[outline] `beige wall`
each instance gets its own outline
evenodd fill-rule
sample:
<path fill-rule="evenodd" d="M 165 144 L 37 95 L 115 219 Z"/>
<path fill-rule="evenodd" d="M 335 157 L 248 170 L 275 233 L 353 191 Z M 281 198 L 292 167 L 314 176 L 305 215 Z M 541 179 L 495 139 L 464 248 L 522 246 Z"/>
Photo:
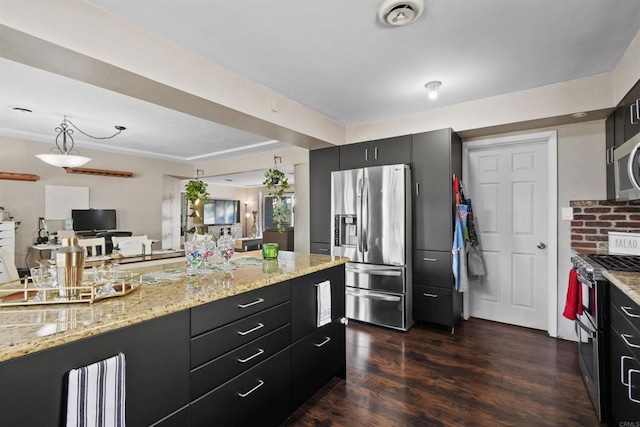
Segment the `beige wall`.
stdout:
<path fill-rule="evenodd" d="M 8 138 L 0 138 L 0 171 L 35 174 L 40 176 L 40 181 L 34 182 L 0 180 L 0 206 L 4 206 L 16 219 L 22 221 L 16 237 L 16 265 L 23 266 L 28 247 L 36 241 L 38 227 L 38 218 L 45 216 L 45 185 L 89 187 L 90 208 L 116 208 L 118 229 L 131 231 L 136 234 L 145 234 L 154 239 L 163 239 L 162 228 L 165 212 L 162 201 L 170 196 L 171 191 L 165 191 L 164 175 L 185 176 L 193 176 L 194 168 L 190 165 L 82 149 L 80 153 L 93 159 L 86 167 L 127 171 L 135 173 L 134 178 L 118 178 L 99 176 L 68 174 L 62 169 L 48 165 L 35 157 L 36 154 L 46 153 L 52 145 Z M 63 221 L 50 221 L 50 232 L 64 227 Z M 172 197 L 179 199 L 179 194 L 174 193 Z"/>
<path fill-rule="evenodd" d="M 566 319 L 561 315 L 565 302 L 569 272 L 573 253 L 570 247 L 570 221 L 561 220 L 561 207 L 569 207 L 569 200 L 601 200 L 606 198 L 605 159 L 605 125 L 603 120 L 579 124 L 560 126 L 556 128 L 546 128 L 532 129 L 524 132 L 496 135 L 484 138 L 471 139 L 464 142 L 488 139 L 512 135 L 557 130 L 558 142 L 557 146 L 558 164 L 558 210 L 557 215 L 558 275 L 557 279 L 558 299 L 557 317 L 558 321 L 558 337 L 571 340 L 576 340 L 573 322 Z"/>

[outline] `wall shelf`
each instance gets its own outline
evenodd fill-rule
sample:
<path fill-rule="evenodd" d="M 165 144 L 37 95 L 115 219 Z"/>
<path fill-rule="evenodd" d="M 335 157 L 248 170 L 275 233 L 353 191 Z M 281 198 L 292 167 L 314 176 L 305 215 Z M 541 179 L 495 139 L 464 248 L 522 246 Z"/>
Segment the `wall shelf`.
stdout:
<path fill-rule="evenodd" d="M 7 180 L 29 181 L 34 182 L 39 180 L 39 176 L 38 175 L 30 174 L 14 173 L 6 172 L 0 172 L 0 179 Z"/>
<path fill-rule="evenodd" d="M 114 177 L 127 178 L 131 178 L 135 175 L 131 172 L 110 170 L 97 169 L 85 168 L 66 168 L 67 173 L 78 174 L 82 174 L 93 175 Z"/>

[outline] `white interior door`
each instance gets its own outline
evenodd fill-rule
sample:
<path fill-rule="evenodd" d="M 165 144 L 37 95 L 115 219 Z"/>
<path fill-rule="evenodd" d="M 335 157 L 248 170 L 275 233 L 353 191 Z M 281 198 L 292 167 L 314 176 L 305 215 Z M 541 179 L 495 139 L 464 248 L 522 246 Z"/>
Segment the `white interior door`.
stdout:
<path fill-rule="evenodd" d="M 506 144 L 474 148 L 472 144 L 468 144 L 468 161 L 464 178 L 466 186 L 465 195 L 472 199 L 474 216 L 485 264 L 486 276 L 470 282 L 469 311 L 470 316 L 537 329 L 548 330 L 548 244 L 549 207 L 548 198 L 548 144 L 546 140 L 535 140 L 524 143 Z"/>

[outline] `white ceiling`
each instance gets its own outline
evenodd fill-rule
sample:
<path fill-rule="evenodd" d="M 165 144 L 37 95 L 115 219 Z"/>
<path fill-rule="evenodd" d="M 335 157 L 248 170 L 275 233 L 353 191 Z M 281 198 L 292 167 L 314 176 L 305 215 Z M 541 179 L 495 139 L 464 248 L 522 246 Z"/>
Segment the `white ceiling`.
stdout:
<path fill-rule="evenodd" d="M 384 26 L 375 19 L 382 0 L 208 0 L 194 1 L 90 0 L 94 4 L 143 29 L 279 93 L 346 126 L 363 123 L 612 71 L 640 29 L 640 0 L 425 0 L 425 12 L 415 23 L 403 28 Z M 225 126 L 0 58 L 0 134 L 53 143 L 56 128 L 65 113 L 79 127 L 97 137 L 112 134 L 114 124 L 128 127 L 122 135 L 107 141 L 88 140 L 77 133 L 78 146 L 109 150 L 192 163 L 281 147 L 285 144 Z M 443 81 L 438 100 L 427 100 L 424 84 L 431 80 Z M 17 114 L 10 109 L 16 106 L 33 109 L 32 115 Z"/>

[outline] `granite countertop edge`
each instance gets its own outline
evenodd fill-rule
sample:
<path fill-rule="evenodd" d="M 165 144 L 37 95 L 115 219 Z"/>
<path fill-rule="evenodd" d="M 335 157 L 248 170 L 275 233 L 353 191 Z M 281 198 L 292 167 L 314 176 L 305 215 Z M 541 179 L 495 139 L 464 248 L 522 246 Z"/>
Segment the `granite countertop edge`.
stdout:
<path fill-rule="evenodd" d="M 290 271 L 264 277 L 257 277 L 255 281 L 244 283 L 230 288 L 204 293 L 188 299 L 183 299 L 165 304 L 157 304 L 145 309 L 129 314 L 118 315 L 113 318 L 101 319 L 86 326 L 77 326 L 70 330 L 54 333 L 50 335 L 25 339 L 19 339 L 20 342 L 7 342 L 7 333 L 5 328 L 0 328 L 0 363 L 43 350 L 55 347 L 125 327 L 215 301 L 261 288 L 347 263 L 349 259 L 345 258 L 326 256 L 327 260 Z M 135 292 L 123 297 L 109 299 L 110 303 L 131 300 L 141 299 L 144 291 L 154 286 L 142 284 Z M 40 306 L 20 307 L 26 314 L 30 308 Z M 64 304 L 57 307 L 77 306 L 80 304 Z M 103 301 L 92 304 L 97 308 Z M 0 308 L 1 315 L 4 308 Z"/>

